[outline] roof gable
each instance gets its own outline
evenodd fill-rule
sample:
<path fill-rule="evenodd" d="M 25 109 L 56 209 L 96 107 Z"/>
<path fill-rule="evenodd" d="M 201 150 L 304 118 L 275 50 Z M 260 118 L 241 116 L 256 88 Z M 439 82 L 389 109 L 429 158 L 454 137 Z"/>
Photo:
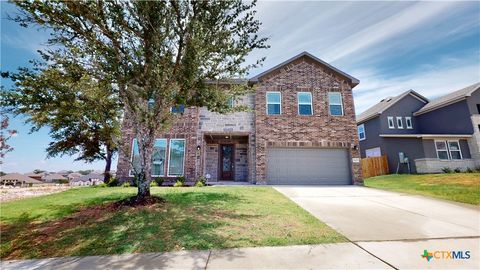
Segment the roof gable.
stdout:
<path fill-rule="evenodd" d="M 357 117 L 357 123 L 359 124 L 365 122 L 378 116 L 398 102 L 409 95 L 415 98 L 424 103 L 428 103 L 429 100 L 415 91 L 411 89 L 406 91 L 399 95 L 394 97 L 388 97 L 382 100 L 378 103 L 374 105 L 362 113 Z"/>
<path fill-rule="evenodd" d="M 320 65 L 332 71 L 342 77 L 346 79 L 353 87 L 359 84 L 360 81 L 354 77 L 336 68 L 324 61 L 305 51 L 275 66 L 251 78 L 249 81 L 250 82 L 254 83 L 259 81 L 259 79 L 281 68 L 298 59 L 302 57 L 307 57 L 313 60 Z"/>

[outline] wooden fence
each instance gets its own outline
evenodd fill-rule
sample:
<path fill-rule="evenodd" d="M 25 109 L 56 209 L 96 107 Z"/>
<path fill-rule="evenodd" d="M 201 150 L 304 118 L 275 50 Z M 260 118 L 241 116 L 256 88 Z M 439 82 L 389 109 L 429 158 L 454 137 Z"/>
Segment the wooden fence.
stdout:
<path fill-rule="evenodd" d="M 387 156 L 381 156 L 379 157 L 375 157 L 363 158 L 361 161 L 362 171 L 364 179 L 365 178 L 382 175 L 388 174 L 389 172 Z"/>

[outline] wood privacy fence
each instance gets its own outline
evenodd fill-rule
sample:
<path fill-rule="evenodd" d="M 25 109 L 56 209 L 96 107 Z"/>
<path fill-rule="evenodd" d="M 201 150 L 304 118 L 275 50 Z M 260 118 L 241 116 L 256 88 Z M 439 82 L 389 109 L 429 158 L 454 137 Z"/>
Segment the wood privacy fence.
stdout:
<path fill-rule="evenodd" d="M 362 159 L 361 162 L 363 177 L 365 178 L 382 175 L 388 174 L 389 172 L 387 156 L 382 156 L 378 157 L 371 157 Z"/>

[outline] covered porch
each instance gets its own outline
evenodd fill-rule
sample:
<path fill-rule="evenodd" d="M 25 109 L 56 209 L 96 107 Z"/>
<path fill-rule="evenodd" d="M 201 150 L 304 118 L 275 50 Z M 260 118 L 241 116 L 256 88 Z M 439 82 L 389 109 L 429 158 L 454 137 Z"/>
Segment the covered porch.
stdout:
<path fill-rule="evenodd" d="M 202 163 L 203 175 L 207 177 L 209 183 L 247 182 L 251 179 L 250 175 L 251 161 L 251 150 L 249 145 L 252 145 L 251 141 L 251 136 L 247 133 L 231 133 L 217 134 L 210 133 L 206 134 L 203 134 L 203 154 Z"/>

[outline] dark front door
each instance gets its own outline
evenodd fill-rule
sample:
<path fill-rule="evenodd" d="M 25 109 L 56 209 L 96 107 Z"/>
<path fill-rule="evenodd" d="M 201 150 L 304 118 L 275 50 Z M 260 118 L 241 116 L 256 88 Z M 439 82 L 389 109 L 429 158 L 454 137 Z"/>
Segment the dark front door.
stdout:
<path fill-rule="evenodd" d="M 230 144 L 224 144 L 220 145 L 220 180 L 234 180 L 234 145 Z"/>

